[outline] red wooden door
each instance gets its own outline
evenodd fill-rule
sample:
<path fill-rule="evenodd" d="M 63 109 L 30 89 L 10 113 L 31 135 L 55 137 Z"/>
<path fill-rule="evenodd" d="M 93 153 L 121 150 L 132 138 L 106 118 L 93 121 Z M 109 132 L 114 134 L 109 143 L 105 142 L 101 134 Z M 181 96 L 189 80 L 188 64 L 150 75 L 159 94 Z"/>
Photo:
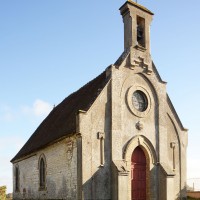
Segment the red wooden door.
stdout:
<path fill-rule="evenodd" d="M 131 162 L 131 184 L 132 196 L 132 200 L 146 200 L 146 159 L 145 155 L 143 151 L 140 147 L 137 147 L 133 152 Z"/>

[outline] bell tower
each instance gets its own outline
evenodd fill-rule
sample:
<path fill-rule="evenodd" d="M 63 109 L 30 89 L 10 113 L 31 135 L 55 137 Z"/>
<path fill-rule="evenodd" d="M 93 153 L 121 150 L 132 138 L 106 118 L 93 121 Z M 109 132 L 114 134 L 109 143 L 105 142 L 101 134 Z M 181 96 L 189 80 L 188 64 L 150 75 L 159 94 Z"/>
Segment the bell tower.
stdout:
<path fill-rule="evenodd" d="M 151 74 L 152 70 L 151 58 L 150 53 L 150 26 L 152 19 L 153 13 L 149 10 L 142 6 L 130 0 L 127 0 L 127 1 L 120 9 L 121 14 L 123 18 L 124 26 L 124 49 L 125 51 L 130 50 L 130 68 L 133 69 L 138 66 L 142 67 L 147 70 L 146 71 L 147 74 Z"/>

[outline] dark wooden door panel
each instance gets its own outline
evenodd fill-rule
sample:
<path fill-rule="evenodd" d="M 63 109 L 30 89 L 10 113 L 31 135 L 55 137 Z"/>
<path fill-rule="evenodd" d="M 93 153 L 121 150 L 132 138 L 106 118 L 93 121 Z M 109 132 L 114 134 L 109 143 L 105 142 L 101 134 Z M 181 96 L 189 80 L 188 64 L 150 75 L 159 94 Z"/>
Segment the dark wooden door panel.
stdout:
<path fill-rule="evenodd" d="M 132 155 L 131 172 L 131 180 L 132 196 L 132 200 L 146 200 L 146 159 L 145 155 L 143 151 L 140 147 L 137 147 L 134 151 Z"/>

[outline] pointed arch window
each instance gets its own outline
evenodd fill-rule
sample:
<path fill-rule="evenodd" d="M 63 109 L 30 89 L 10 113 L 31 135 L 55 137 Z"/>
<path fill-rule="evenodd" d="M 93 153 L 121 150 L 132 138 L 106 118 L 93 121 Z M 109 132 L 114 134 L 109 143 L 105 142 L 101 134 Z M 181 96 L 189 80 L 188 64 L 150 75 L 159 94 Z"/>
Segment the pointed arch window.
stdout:
<path fill-rule="evenodd" d="M 44 190 L 46 185 L 46 163 L 44 155 L 42 155 L 39 161 L 39 186 L 40 190 Z"/>
<path fill-rule="evenodd" d="M 16 166 L 15 171 L 15 191 L 18 192 L 19 190 L 19 184 L 20 186 L 19 177 L 19 168 L 20 167 Z"/>

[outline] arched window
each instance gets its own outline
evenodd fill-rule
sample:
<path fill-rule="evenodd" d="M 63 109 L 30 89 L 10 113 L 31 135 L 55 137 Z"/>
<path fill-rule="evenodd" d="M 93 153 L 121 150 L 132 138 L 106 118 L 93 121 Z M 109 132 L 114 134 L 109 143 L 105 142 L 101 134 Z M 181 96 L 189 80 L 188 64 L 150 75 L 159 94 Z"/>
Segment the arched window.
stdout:
<path fill-rule="evenodd" d="M 40 159 L 39 164 L 39 183 L 40 189 L 45 189 L 46 181 L 46 163 L 43 155 Z"/>
<path fill-rule="evenodd" d="M 20 186 L 19 179 L 19 168 L 20 167 L 16 166 L 15 171 L 15 191 L 19 191 L 19 184 Z"/>

